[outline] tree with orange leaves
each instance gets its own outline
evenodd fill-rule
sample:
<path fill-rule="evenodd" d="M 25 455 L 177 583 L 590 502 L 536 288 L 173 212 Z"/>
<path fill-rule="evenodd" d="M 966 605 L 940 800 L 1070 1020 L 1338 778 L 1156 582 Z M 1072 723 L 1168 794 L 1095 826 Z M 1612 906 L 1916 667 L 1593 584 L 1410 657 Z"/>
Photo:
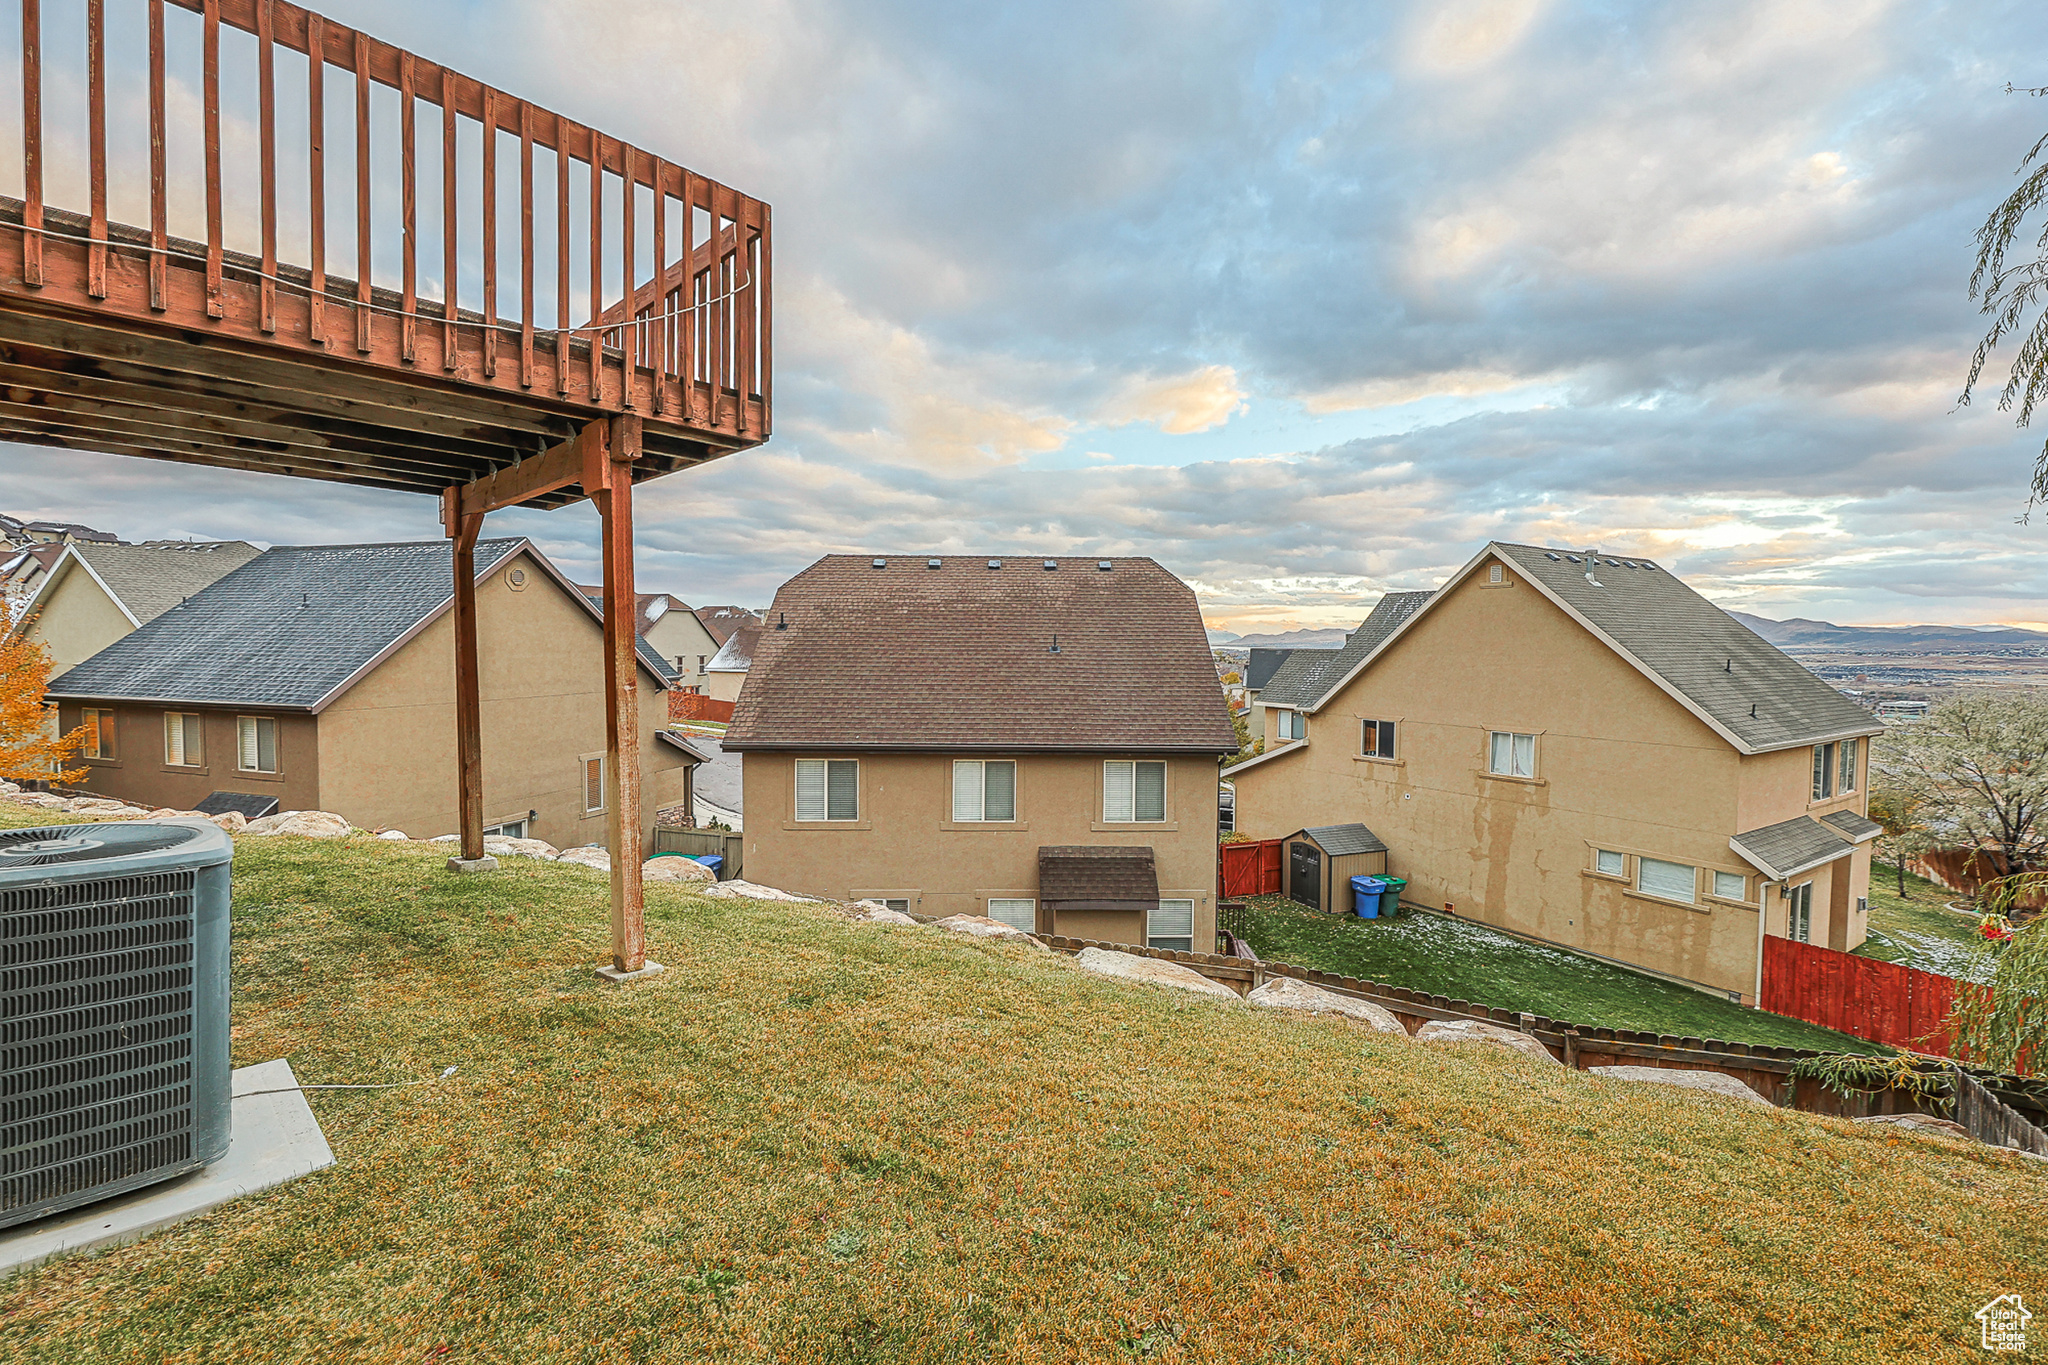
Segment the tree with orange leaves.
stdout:
<path fill-rule="evenodd" d="M 84 775 L 85 768 L 64 769 L 62 765 L 76 756 L 88 736 L 83 725 L 66 735 L 54 735 L 46 723 L 47 713 L 44 701 L 52 663 L 45 648 L 16 631 L 0 641 L 0 779 L 74 781 Z"/>

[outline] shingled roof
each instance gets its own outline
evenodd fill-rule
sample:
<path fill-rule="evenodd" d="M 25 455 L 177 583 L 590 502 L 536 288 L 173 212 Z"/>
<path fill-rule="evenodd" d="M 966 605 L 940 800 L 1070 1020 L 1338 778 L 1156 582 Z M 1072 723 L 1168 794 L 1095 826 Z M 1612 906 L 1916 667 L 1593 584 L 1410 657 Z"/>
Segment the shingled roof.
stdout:
<path fill-rule="evenodd" d="M 133 545 L 77 543 L 67 547 L 68 555 L 86 567 L 137 625 L 144 624 L 257 557 L 262 552 L 244 541 Z M 39 591 L 44 594 L 50 592 L 59 576 L 53 572 Z"/>
<path fill-rule="evenodd" d="M 1343 648 L 1335 650 L 1296 649 L 1279 669 L 1259 696 L 1260 704 L 1309 708 L 1319 704 L 1338 683 L 1348 678 L 1358 665 L 1434 595 L 1430 591 L 1410 591 L 1385 594 L 1357 629 L 1350 633 Z"/>
<path fill-rule="evenodd" d="M 47 690 L 52 698 L 258 707 L 318 712 L 382 658 L 441 614 L 452 601 L 451 548 L 446 540 L 389 544 L 278 547 L 267 551 L 53 680 Z M 557 573 L 522 537 L 478 541 L 474 555 L 480 581 L 506 556 L 524 549 L 551 574 Z M 666 677 L 642 649 L 642 661 L 659 680 Z M 597 615 L 565 579 L 561 588 Z"/>
<path fill-rule="evenodd" d="M 724 745 L 728 750 L 809 749 L 1173 752 L 1223 754 L 1237 748 L 1194 593 L 1150 558 L 1023 558 L 833 555 L 820 560 L 784 585 L 769 610 Z"/>

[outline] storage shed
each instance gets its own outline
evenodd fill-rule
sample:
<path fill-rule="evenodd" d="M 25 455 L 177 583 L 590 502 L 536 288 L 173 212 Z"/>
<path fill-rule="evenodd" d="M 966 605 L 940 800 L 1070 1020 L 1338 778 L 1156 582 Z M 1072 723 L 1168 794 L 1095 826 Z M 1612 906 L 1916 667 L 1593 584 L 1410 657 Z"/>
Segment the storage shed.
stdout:
<path fill-rule="evenodd" d="M 1386 875 L 1388 867 L 1388 847 L 1362 823 L 1303 828 L 1286 838 L 1285 891 L 1291 899 L 1319 910 L 1342 912 L 1350 907 L 1349 878 L 1356 875 Z"/>

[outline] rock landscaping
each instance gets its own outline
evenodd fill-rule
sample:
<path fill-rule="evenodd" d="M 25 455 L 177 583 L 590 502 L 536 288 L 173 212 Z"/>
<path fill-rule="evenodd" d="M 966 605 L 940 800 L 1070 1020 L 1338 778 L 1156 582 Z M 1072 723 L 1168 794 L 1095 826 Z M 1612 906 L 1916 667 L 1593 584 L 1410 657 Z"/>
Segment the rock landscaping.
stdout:
<path fill-rule="evenodd" d="M 1418 1042 L 1450 1045 L 1473 1044 L 1508 1049 L 1557 1065 L 1563 1065 L 1536 1038 L 1514 1029 L 1475 1020 L 1433 1020 L 1423 1025 L 1414 1036 Z"/>
<path fill-rule="evenodd" d="M 1178 963 L 1099 948 L 1083 948 L 1074 961 L 1083 970 L 1102 975 L 1174 988 L 1207 995 L 1237 1003 L 1240 998 L 1230 988 Z"/>
<path fill-rule="evenodd" d="M 1617 1079 L 1693 1089 L 1748 1103 L 1769 1105 L 1770 1101 L 1735 1077 L 1709 1070 L 1691 1070 L 1629 1065 L 1587 1067 L 1589 1073 Z"/>
<path fill-rule="evenodd" d="M 935 928 L 976 937 L 1023 943 L 1047 952 L 1051 951 L 1045 944 L 1010 925 L 982 916 L 956 915 L 932 922 Z"/>
<path fill-rule="evenodd" d="M 1407 1029 L 1391 1012 L 1372 1002 L 1338 994 L 1320 987 L 1283 977 L 1274 977 L 1252 990 L 1246 998 L 1252 1005 L 1318 1014 L 1332 1014 L 1361 1022 L 1380 1032 L 1407 1036 Z"/>

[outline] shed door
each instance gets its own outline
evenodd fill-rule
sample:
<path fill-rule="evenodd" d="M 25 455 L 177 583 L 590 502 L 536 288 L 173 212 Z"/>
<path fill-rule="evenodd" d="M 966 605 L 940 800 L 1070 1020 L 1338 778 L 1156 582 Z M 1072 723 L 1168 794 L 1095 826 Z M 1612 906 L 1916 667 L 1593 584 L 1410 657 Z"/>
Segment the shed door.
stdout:
<path fill-rule="evenodd" d="M 1291 899 L 1316 909 L 1321 909 L 1322 853 L 1311 843 L 1296 841 L 1290 847 L 1289 895 Z"/>

